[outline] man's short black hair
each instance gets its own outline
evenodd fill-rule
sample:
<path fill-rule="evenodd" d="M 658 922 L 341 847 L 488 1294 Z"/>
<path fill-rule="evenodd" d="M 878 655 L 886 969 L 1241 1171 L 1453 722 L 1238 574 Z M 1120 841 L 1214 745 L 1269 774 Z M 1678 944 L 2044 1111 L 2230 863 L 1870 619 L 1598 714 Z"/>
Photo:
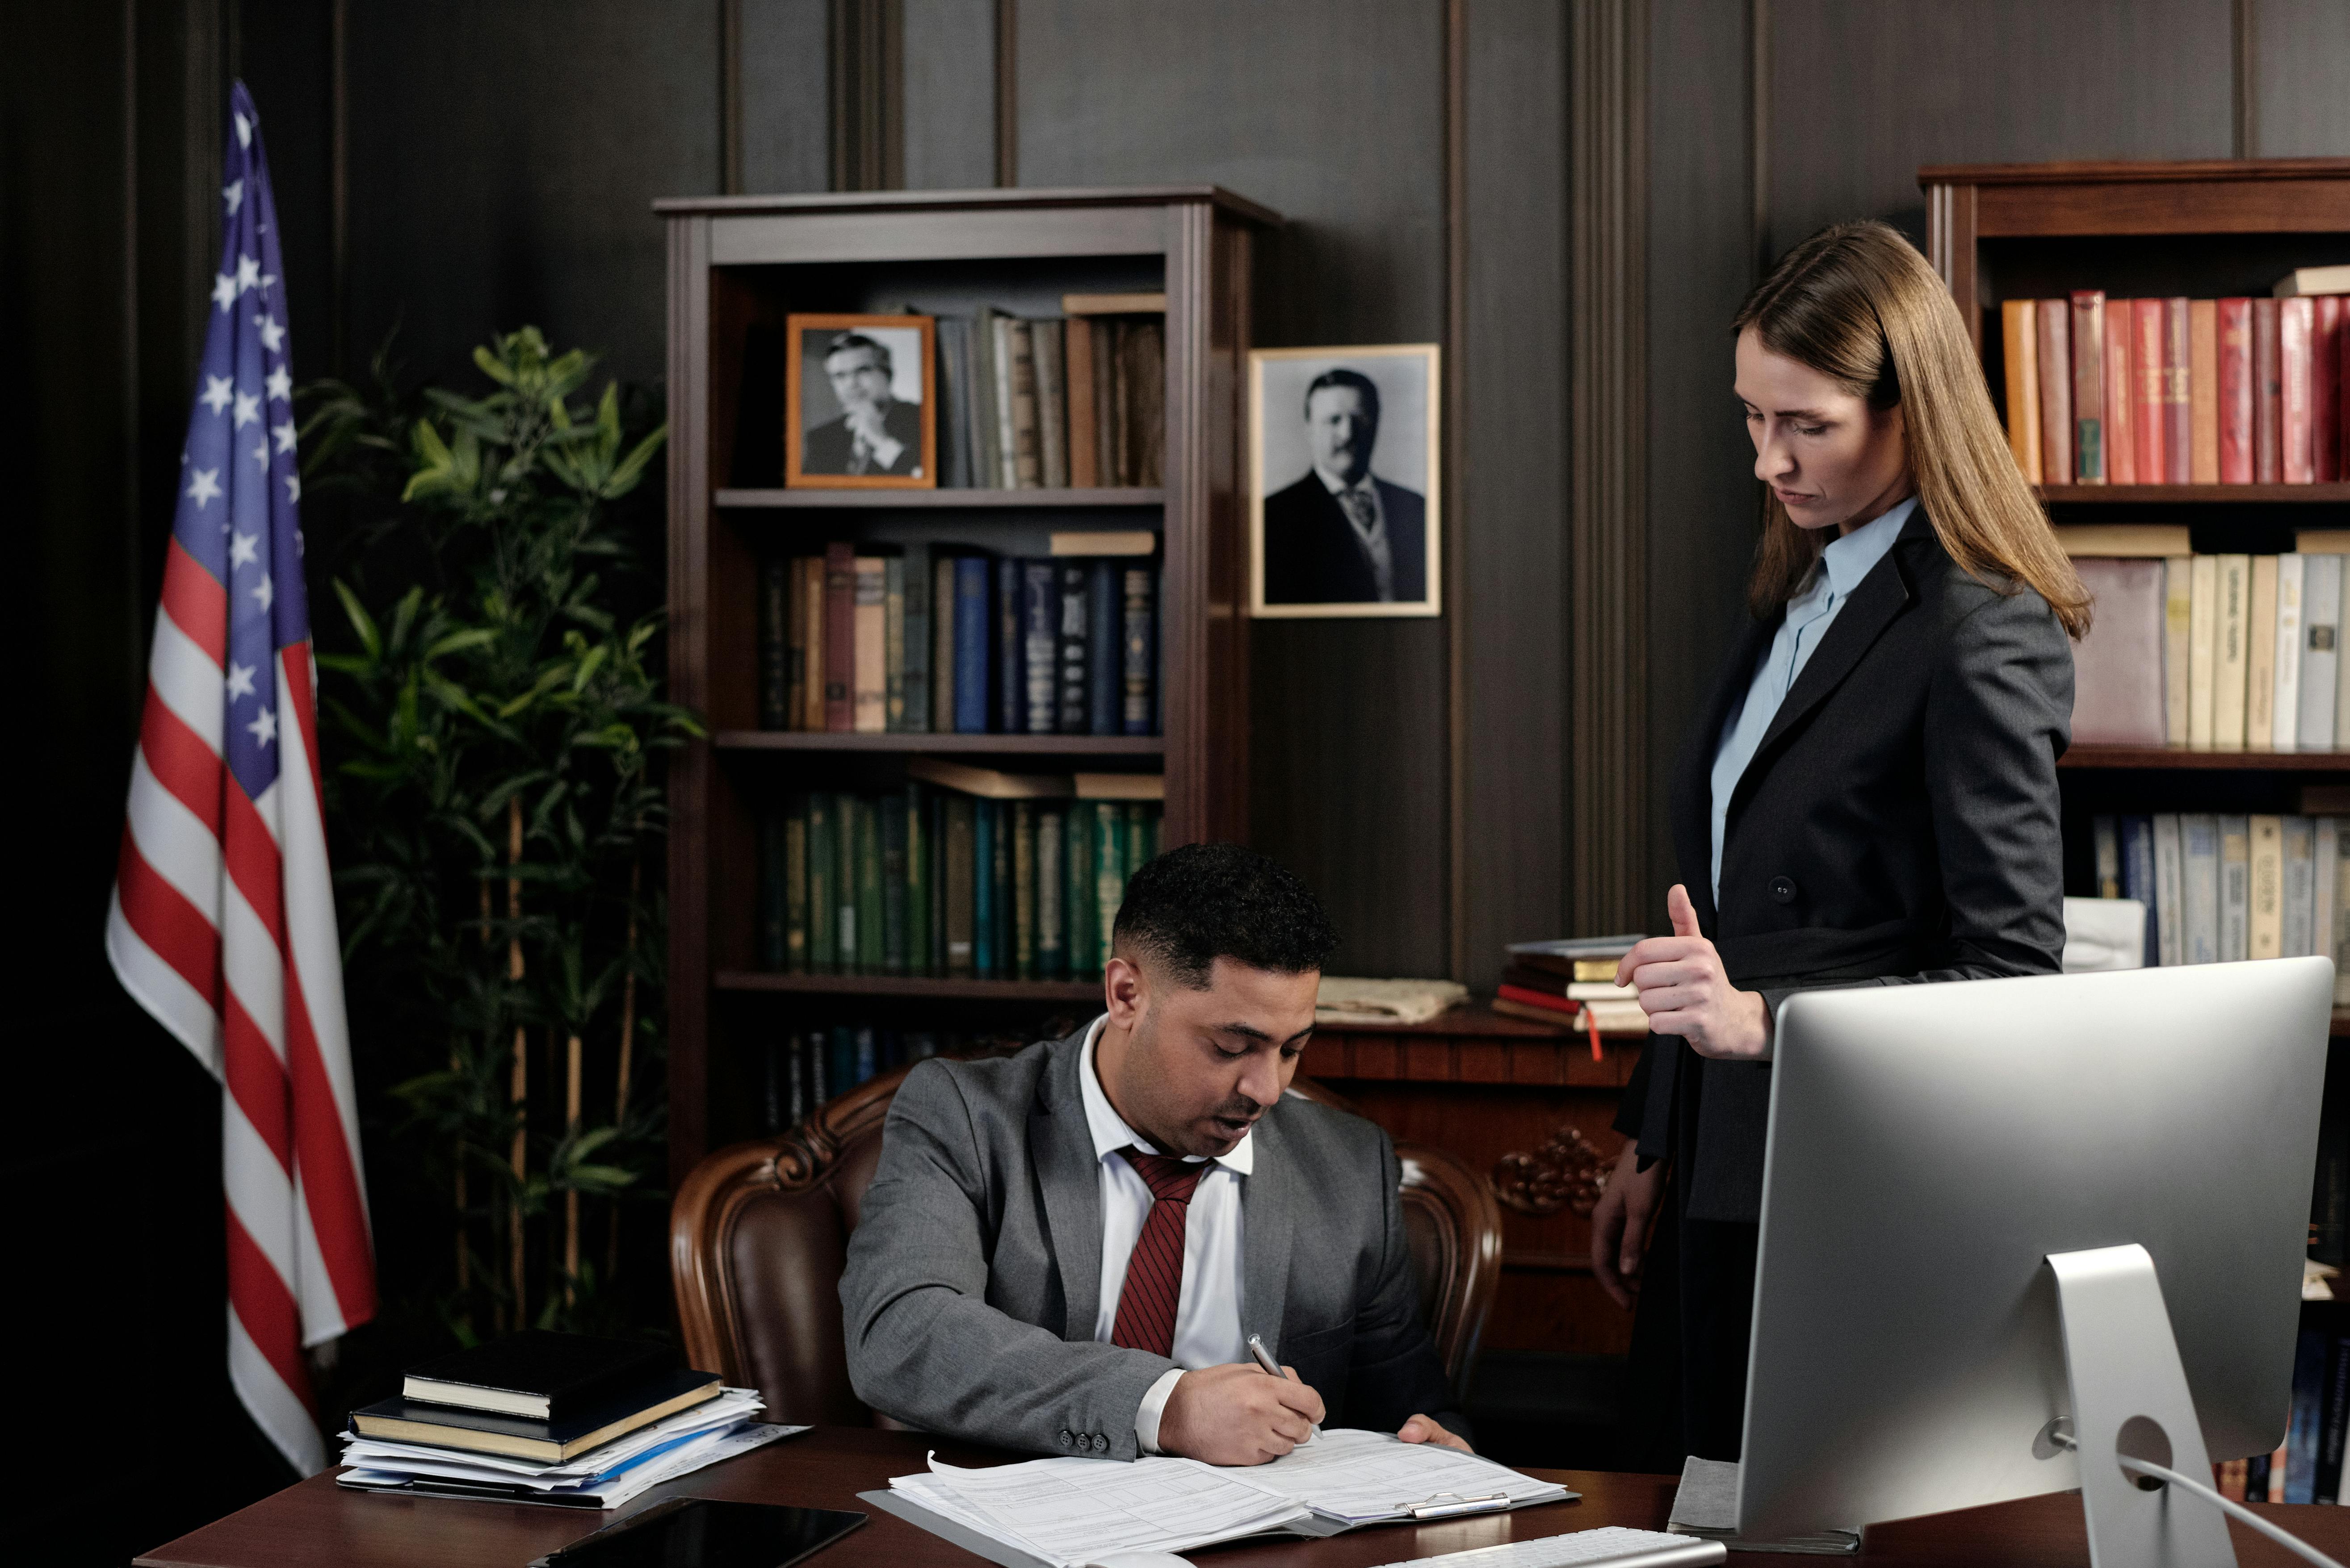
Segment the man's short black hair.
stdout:
<path fill-rule="evenodd" d="M 1367 412 L 1374 425 L 1380 421 L 1380 400 L 1377 387 L 1369 379 L 1359 372 L 1347 369 L 1336 369 L 1318 375 L 1308 386 L 1304 401 L 1305 415 L 1310 421 L 1310 402 L 1314 392 L 1326 389 L 1345 388 L 1357 390 L 1363 400 Z"/>
<path fill-rule="evenodd" d="M 1188 988 L 1205 989 L 1214 960 L 1224 956 L 1254 969 L 1291 974 L 1319 971 L 1337 944 L 1337 936 L 1318 901 L 1297 876 L 1264 856 L 1230 843 L 1201 843 L 1177 847 L 1149 861 L 1130 877 L 1114 927 L 1114 949 L 1128 958 L 1146 958 Z"/>
<path fill-rule="evenodd" d="M 873 351 L 878 368 L 885 374 L 893 374 L 891 355 L 887 346 L 879 340 L 863 333 L 851 330 L 839 333 L 829 341 L 823 357 L 826 361 L 839 353 L 862 349 Z"/>

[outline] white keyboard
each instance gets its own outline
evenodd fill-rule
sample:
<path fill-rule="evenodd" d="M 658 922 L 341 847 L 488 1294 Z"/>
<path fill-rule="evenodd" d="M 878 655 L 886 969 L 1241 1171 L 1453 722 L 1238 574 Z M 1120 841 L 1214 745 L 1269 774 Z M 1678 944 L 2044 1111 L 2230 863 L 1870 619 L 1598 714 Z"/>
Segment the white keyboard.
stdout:
<path fill-rule="evenodd" d="M 1685 1536 L 1617 1527 L 1605 1527 L 1407 1561 L 1386 1568 L 1583 1568 L 1586 1565 L 1618 1565 L 1622 1568 L 1703 1568 L 1726 1562 L 1727 1550 L 1723 1543 Z"/>

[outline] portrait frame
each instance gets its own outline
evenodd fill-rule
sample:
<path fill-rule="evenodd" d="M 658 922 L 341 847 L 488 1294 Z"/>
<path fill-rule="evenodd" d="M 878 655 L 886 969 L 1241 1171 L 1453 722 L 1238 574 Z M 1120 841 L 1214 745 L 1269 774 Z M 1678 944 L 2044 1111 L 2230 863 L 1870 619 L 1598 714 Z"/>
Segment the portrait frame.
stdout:
<path fill-rule="evenodd" d="M 933 489 L 937 487 L 935 318 L 927 316 L 851 313 L 790 313 L 785 319 L 785 483 L 787 488 L 874 489 Z M 822 341 L 845 331 L 862 331 L 889 348 L 895 403 L 905 406 L 903 392 L 910 383 L 919 390 L 919 469 L 914 473 L 854 473 L 810 464 L 810 436 L 838 416 L 839 405 L 821 381 Z M 827 408 L 832 410 L 810 429 L 810 414 Z M 811 374 L 817 378 L 819 402 L 810 396 Z"/>
<path fill-rule="evenodd" d="M 1255 618 L 1430 618 L 1443 614 L 1441 470 L 1441 348 L 1431 343 L 1252 349 L 1249 358 L 1249 613 Z M 1414 598 L 1382 601 L 1373 598 L 1268 600 L 1267 502 L 1278 510 L 1315 472 L 1305 456 L 1304 389 L 1328 369 L 1352 369 L 1380 389 L 1381 412 L 1368 475 L 1382 484 L 1402 483 L 1404 495 L 1417 494 L 1425 504 L 1418 567 L 1424 591 Z M 1383 471 L 1381 452 L 1391 460 Z"/>

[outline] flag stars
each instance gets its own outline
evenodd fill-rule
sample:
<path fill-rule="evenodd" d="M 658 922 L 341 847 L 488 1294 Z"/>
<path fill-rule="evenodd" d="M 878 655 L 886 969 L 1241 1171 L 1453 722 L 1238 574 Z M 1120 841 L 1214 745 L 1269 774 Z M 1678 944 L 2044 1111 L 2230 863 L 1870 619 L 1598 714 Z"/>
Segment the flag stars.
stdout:
<path fill-rule="evenodd" d="M 241 178 L 224 187 L 222 193 L 226 206 L 226 215 L 234 217 L 240 209 L 244 194 L 244 182 Z"/>
<path fill-rule="evenodd" d="M 267 439 L 262 439 L 251 452 L 259 466 L 266 470 L 270 460 L 270 446 Z"/>
<path fill-rule="evenodd" d="M 290 402 L 290 372 L 282 365 L 265 377 L 265 386 L 268 398 L 272 400 L 281 400 Z"/>
<path fill-rule="evenodd" d="M 267 746 L 274 741 L 276 727 L 274 714 L 270 709 L 265 706 L 259 709 L 254 721 L 243 728 L 254 736 L 257 745 Z"/>
<path fill-rule="evenodd" d="M 245 565 L 257 565 L 257 553 L 258 535 L 233 534 L 230 551 L 230 566 L 232 570 Z"/>
<path fill-rule="evenodd" d="M 270 609 L 274 599 L 274 591 L 271 578 L 265 573 L 257 586 L 250 592 L 265 614 Z"/>
<path fill-rule="evenodd" d="M 232 308 L 239 292 L 234 278 L 224 273 L 216 275 L 211 297 L 224 315 Z"/>
<path fill-rule="evenodd" d="M 235 393 L 234 397 L 234 428 L 240 429 L 248 424 L 258 422 L 261 417 L 261 397 L 257 394 Z"/>
<path fill-rule="evenodd" d="M 243 697 L 255 696 L 255 676 L 256 670 L 252 667 L 244 667 L 231 659 L 226 678 L 226 698 L 232 701 Z"/>
<path fill-rule="evenodd" d="M 296 427 L 288 420 L 270 428 L 271 433 L 276 441 L 276 450 L 280 452 L 288 452 L 296 450 Z"/>
<path fill-rule="evenodd" d="M 230 404 L 234 397 L 233 379 L 227 377 L 213 377 L 206 375 L 206 389 L 198 399 L 216 415 L 222 413 Z"/>
<path fill-rule="evenodd" d="M 280 353 L 286 334 L 286 328 L 275 320 L 273 316 L 264 315 L 253 318 L 259 328 L 259 336 L 266 351 L 272 354 Z"/>
<path fill-rule="evenodd" d="M 194 470 L 190 487 L 184 494 L 194 503 L 200 512 L 210 500 L 220 497 L 222 493 L 218 482 L 219 470 Z"/>
<path fill-rule="evenodd" d="M 249 255 L 240 255 L 234 280 L 238 294 L 261 286 L 262 281 L 257 259 Z"/>
<path fill-rule="evenodd" d="M 301 492 L 299 474 L 289 474 L 284 477 L 288 490 L 288 505 L 298 503 Z M 297 554 L 301 552 L 301 541 L 298 532 L 296 535 Z"/>

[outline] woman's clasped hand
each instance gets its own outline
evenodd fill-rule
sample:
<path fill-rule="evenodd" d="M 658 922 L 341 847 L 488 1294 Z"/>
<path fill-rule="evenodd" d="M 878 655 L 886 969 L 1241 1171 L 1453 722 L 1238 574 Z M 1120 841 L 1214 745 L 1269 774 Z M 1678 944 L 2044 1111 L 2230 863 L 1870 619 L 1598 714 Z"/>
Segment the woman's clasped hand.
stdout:
<path fill-rule="evenodd" d="M 1652 1033 L 1681 1037 L 1700 1054 L 1726 1060 L 1767 1061 L 1771 1045 L 1771 1019 L 1761 993 L 1736 989 L 1728 979 L 1715 944 L 1703 936 L 1685 886 L 1677 882 L 1669 890 L 1667 903 L 1674 934 L 1643 940 L 1619 961 L 1615 983 L 1635 987 Z"/>

